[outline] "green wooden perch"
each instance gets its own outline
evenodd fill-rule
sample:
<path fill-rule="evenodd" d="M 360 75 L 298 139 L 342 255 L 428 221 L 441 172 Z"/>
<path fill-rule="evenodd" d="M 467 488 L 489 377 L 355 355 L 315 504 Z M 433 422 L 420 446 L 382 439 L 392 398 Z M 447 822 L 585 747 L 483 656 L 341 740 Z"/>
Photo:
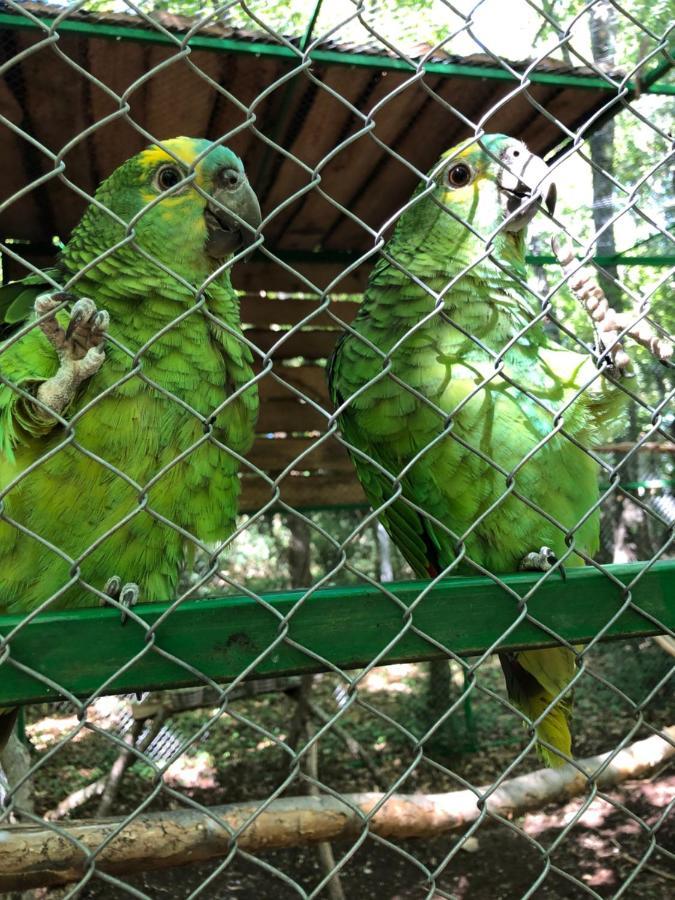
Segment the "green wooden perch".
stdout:
<path fill-rule="evenodd" d="M 22 625 L 22 616 L 0 616 L 0 706 L 132 691 L 231 681 L 243 675 L 248 678 L 319 671 L 443 657 L 439 644 L 460 655 L 475 655 L 496 649 L 554 646 L 559 638 L 574 644 L 660 634 L 675 629 L 675 559 L 648 566 L 643 563 L 571 570 L 565 582 L 556 573 L 542 581 L 540 573 L 506 575 L 502 581 L 521 598 L 540 580 L 541 584 L 525 604 L 488 578 L 448 578 L 437 584 L 417 603 L 424 582 L 408 582 L 376 586 L 336 587 L 307 593 L 301 590 L 263 594 L 261 601 L 242 596 L 184 602 L 165 616 L 169 603 L 136 607 L 123 628 L 118 610 L 100 609 L 45 613 Z"/>

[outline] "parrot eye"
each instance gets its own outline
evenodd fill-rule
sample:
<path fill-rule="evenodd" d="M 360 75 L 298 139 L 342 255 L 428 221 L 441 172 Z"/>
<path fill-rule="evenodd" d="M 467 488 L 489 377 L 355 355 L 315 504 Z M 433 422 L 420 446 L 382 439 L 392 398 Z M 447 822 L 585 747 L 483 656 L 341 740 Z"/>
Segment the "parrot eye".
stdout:
<path fill-rule="evenodd" d="M 449 186 L 453 188 L 458 188 L 466 186 L 471 181 L 473 174 L 471 169 L 466 163 L 458 163 L 451 167 L 447 173 L 447 181 Z"/>
<path fill-rule="evenodd" d="M 164 165 L 158 169 L 155 175 L 155 185 L 159 191 L 166 191 L 176 186 L 185 177 L 182 172 L 176 165 Z"/>

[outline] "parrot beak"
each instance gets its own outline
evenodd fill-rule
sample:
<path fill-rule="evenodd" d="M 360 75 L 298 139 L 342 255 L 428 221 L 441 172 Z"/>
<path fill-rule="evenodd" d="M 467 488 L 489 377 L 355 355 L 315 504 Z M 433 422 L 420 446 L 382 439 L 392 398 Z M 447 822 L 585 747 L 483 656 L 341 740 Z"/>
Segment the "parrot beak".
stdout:
<path fill-rule="evenodd" d="M 503 165 L 498 178 L 498 188 L 507 220 L 503 230 L 510 232 L 518 232 L 524 229 L 544 203 L 550 216 L 554 212 L 557 193 L 556 186 L 550 179 L 549 168 L 543 160 L 528 151 L 524 144 L 513 140 L 499 156 Z"/>
<path fill-rule="evenodd" d="M 250 246 L 257 238 L 256 230 L 260 227 L 262 218 L 258 200 L 245 175 L 235 168 L 224 168 L 218 174 L 218 184 L 212 192 L 212 199 L 208 204 L 204 213 L 208 234 L 205 249 L 208 255 L 217 260 L 222 260 L 239 250 Z"/>

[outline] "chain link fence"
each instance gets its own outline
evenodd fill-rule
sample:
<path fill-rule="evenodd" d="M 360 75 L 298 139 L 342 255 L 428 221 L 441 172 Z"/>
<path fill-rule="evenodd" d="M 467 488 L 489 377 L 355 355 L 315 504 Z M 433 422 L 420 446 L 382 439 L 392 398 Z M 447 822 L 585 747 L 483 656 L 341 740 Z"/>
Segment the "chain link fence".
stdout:
<path fill-rule="evenodd" d="M 673 499 L 672 366 L 665 351 L 672 324 L 672 26 L 667 4 L 377 0 L 201 3 L 184 2 L 2 3 L 0 234 L 2 255 L 1 440 L 0 708 L 22 711 L 1 758 L 0 888 L 72 897 L 415 897 L 668 895 L 672 877 L 672 785 L 664 773 L 673 750 Z M 537 434 L 522 438 L 517 412 L 503 445 L 492 444 L 485 405 L 497 390 L 539 422 Z M 512 206 L 489 222 L 454 198 L 488 191 L 489 171 Z M 417 361 L 432 343 L 449 376 L 440 394 L 415 375 Z M 573 709 L 574 755 L 558 750 L 543 726 Z M 490 142 L 500 132 L 521 140 L 551 168 L 529 183 L 521 144 Z M 137 153 L 146 153 L 132 177 L 93 197 L 100 182 Z M 543 647 L 564 663 L 565 678 L 536 677 Z M 480 301 L 481 284 L 497 312 L 489 325 L 462 309 Z M 101 231 L 69 239 L 90 204 Z M 614 398 L 597 420 L 578 428 L 578 409 L 601 408 L 605 391 Z M 543 769 L 535 751 L 542 734 L 548 760 L 570 759 L 565 769 Z M 575 356 L 584 374 L 556 371 L 557 352 Z M 560 232 L 572 243 L 573 261 L 550 247 Z M 539 691 L 527 714 L 518 678 Z M 554 372 L 552 392 L 529 372 Z M 387 326 L 369 331 L 368 304 Z M 72 301 L 89 296 L 106 317 Z M 517 542 L 525 521 L 536 544 Z M 263 212 L 258 215 L 234 152 Z M 487 174 L 474 183 L 477 153 Z M 509 368 L 512 351 L 531 363 Z"/>

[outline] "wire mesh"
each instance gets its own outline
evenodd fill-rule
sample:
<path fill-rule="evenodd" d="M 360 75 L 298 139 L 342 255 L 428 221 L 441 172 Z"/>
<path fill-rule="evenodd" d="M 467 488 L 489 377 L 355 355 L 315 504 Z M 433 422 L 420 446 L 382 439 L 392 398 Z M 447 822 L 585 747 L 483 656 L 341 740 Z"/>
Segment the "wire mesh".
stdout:
<path fill-rule="evenodd" d="M 64 564 L 55 591 L 24 581 L 18 596 L 0 593 L 0 612 L 22 614 L 3 627 L 1 666 L 34 677 L 36 699 L 48 693 L 67 701 L 59 708 L 29 707 L 32 759 L 6 789 L 1 820 L 37 823 L 84 856 L 77 881 L 64 876 L 65 896 L 157 897 L 167 893 L 162 877 L 111 868 L 105 853 L 152 809 L 193 811 L 225 844 L 169 890 L 171 896 L 383 897 L 491 896 L 490 877 L 457 855 L 498 833 L 494 862 L 514 853 L 526 860 L 508 879 L 507 896 L 626 896 L 673 861 L 664 836 L 672 799 L 646 809 L 603 785 L 602 775 L 629 744 L 670 726 L 673 665 L 648 639 L 615 647 L 602 642 L 634 603 L 634 593 L 657 561 L 672 558 L 672 372 L 619 334 L 635 361 L 635 377 L 618 378 L 608 347 L 595 346 L 590 320 L 570 288 L 581 265 L 592 264 L 609 301 L 667 336 L 673 237 L 668 201 L 672 159 L 668 127 L 670 23 L 666 4 L 573 3 L 323 2 L 131 3 L 36 4 L 2 0 L 0 18 L 5 85 L 0 115 L 7 158 L 1 212 L 3 282 L 39 274 L 55 289 L 106 299 L 152 272 L 168 303 L 152 329 L 143 321 L 139 340 L 112 319 L 105 352 L 124 363 L 112 377 L 107 358 L 73 405 L 54 409 L 1 359 L 48 321 L 54 306 L 7 335 L 0 354 L 1 403 L 30 415 L 42 441 L 28 463 L 15 468 L 5 434 L 0 543 L 43 548 Z M 528 277 L 509 268 L 506 292 L 530 311 L 503 339 L 473 333 L 456 316 L 455 299 L 473 271 L 505 269 L 496 250 L 505 222 L 490 232 L 441 202 L 437 209 L 480 242 L 480 251 L 447 276 L 421 275 L 413 254 L 390 241 L 393 226 L 433 197 L 447 164 L 436 159 L 454 144 L 473 149 L 501 130 L 546 154 L 563 206 L 557 217 L 539 214 L 531 224 Z M 186 163 L 169 139 L 183 132 L 237 150 L 262 207 L 262 225 L 233 216 L 246 242 L 197 279 L 145 242 L 144 219 L 181 191 L 214 203 L 199 174 L 213 150 L 206 146 Z M 115 606 L 144 637 L 139 649 L 83 697 L 12 649 L 38 615 L 66 604 L 97 606 Z M 512 818 L 491 803 L 513 776 L 537 768 L 535 726 L 575 692 L 577 756 L 610 752 L 584 779 L 585 795 L 568 805 L 553 837 L 532 818 Z M 226 685 L 168 647 L 161 629 L 191 600 L 213 595 L 241 595 L 265 610 L 277 632 Z M 297 639 L 296 623 L 323 589 L 338 584 L 374 589 L 400 617 L 400 628 L 364 666 L 349 670 Z M 509 628 L 471 657 L 419 624 L 441 579 L 468 572 L 487 577 L 511 612 Z M 495 655 L 522 623 L 573 653 L 574 670 L 564 686 L 528 722 L 500 684 Z M 344 801 L 356 824 L 334 849 L 323 841 L 318 858 L 301 851 L 251 850 L 247 837 L 279 798 L 299 793 Z M 535 598 L 577 559 L 601 573 L 622 595 L 611 619 L 582 646 L 551 630 Z M 436 329 L 458 332 L 488 360 L 459 401 L 439 401 L 399 374 L 404 347 Z M 537 514 L 542 534 L 557 531 L 563 551 L 521 596 L 477 540 L 496 510 Z M 545 429 L 509 467 L 490 445 L 468 443 L 455 422 L 499 382 L 548 418 Z M 384 384 L 404 392 L 413 410 L 437 417 L 432 438 L 393 466 L 344 421 Z M 570 524 L 522 488 L 524 471 L 562 437 L 596 462 L 601 487 Z M 136 423 L 124 446 L 144 446 L 144 464 L 125 466 L 87 444 L 88 425 L 107 399 L 158 397 L 190 439 L 159 444 L 153 421 Z M 377 817 L 395 795 L 466 790 L 478 815 L 443 841 L 409 841 L 378 828 Z M 420 463 L 436 459 L 452 443 L 494 488 L 466 528 L 415 491 Z M 539 326 L 555 341 L 594 360 L 594 367 L 552 408 L 507 365 L 510 349 L 528 345 Z M 180 164 L 179 178 L 124 218 L 92 194 L 104 176 L 149 143 Z M 142 565 L 147 552 L 170 568 L 155 599 L 169 603 L 153 621 L 106 593 L 106 576 L 91 563 L 108 541 Z M 386 346 L 377 346 L 361 327 L 358 305 L 371 269 L 387 264 L 405 290 L 430 298 L 422 315 L 403 313 Z M 208 365 L 181 391 L 161 373 L 161 355 L 183 347 L 195 322 L 240 361 L 237 379 L 210 390 Z M 451 549 L 406 604 L 389 582 L 417 577 L 377 521 L 410 513 Z M 594 449 L 570 427 L 579 402 L 608 383 L 628 400 L 612 442 Z M 614 815 L 635 839 L 622 867 L 587 866 L 566 851 L 587 828 Z M 118 228 L 65 277 L 51 268 L 88 203 L 108 212 Z M 154 657 L 174 665 L 192 693 L 126 698 L 108 696 L 122 675 Z M 330 402 L 323 369 L 341 333 L 371 359 L 372 377 Z M 83 500 L 96 506 L 91 484 L 74 482 L 62 460 L 133 498 L 102 529 L 98 520 L 74 542 Z M 27 525 L 20 503 L 44 473 L 62 542 Z M 286 648 L 296 651 L 320 676 L 276 680 L 255 694 L 246 684 Z M 213 528 L 191 472 L 207 453 L 211 495 L 233 507 L 240 481 L 239 518 L 222 514 Z M 65 825 L 80 810 L 120 816 L 94 848 Z M 232 421 L 257 392 L 261 407 L 253 447 L 234 439 Z M 406 635 L 421 639 L 431 676 L 416 663 L 384 667 Z M 549 251 L 551 233 L 566 231 L 578 253 L 573 274 L 564 274 Z M 240 296 L 241 321 L 212 299 L 230 276 Z M 353 467 L 385 486 L 368 508 Z M 594 559 L 583 536 L 596 511 L 601 515 L 599 552 Z M 250 802 L 235 823 L 213 799 Z M 637 573 L 623 581 L 608 564 L 639 561 Z M 674 636 L 668 622 L 645 617 L 644 630 Z M 268 592 L 302 587 L 283 609 Z M 57 470 L 74 499 L 59 509 Z M 114 283 L 96 297 L 96 267 Z M 647 247 L 652 256 L 616 253 L 616 246 Z M 379 792 L 366 807 L 353 799 L 356 790 Z M 118 626 L 100 613 L 102 642 Z M 96 649 L 72 647 L 88 659 Z"/>

